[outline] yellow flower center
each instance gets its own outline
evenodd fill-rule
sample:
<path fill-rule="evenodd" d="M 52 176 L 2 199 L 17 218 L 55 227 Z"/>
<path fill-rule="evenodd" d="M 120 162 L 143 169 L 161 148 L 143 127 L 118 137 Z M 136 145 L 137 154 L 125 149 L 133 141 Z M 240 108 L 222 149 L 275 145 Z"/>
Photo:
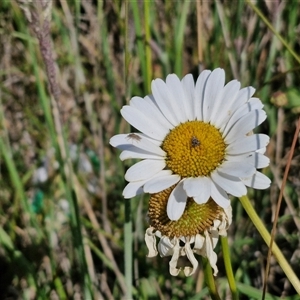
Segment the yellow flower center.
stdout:
<path fill-rule="evenodd" d="M 163 150 L 167 153 L 166 159 L 167 167 L 175 174 L 177 174 L 184 178 L 187 177 L 194 177 L 207 176 L 214 170 L 224 161 L 226 145 L 219 130 L 210 124 L 199 121 L 189 121 L 178 126 L 172 130 L 169 133 L 164 140 L 161 146 Z"/>
<path fill-rule="evenodd" d="M 183 236 L 188 237 L 203 233 L 207 229 L 212 226 L 215 219 L 220 219 L 223 209 L 219 206 L 210 198 L 205 204 L 197 204 L 192 198 L 188 198 L 184 213 L 179 220 L 175 221 L 170 220 L 167 215 L 167 204 L 170 194 L 175 186 L 169 188 L 158 193 L 152 194 L 149 201 L 149 209 L 148 213 L 150 220 L 150 225 L 161 232 L 164 235 L 170 238 Z"/>

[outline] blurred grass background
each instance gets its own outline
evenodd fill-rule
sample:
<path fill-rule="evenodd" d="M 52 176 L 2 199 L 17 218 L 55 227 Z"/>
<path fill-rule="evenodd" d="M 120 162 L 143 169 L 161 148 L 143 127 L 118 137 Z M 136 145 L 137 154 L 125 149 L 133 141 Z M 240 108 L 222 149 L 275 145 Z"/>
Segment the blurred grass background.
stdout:
<path fill-rule="evenodd" d="M 147 226 L 147 195 L 130 199 L 131 209 L 125 212 L 122 191 L 125 185 L 124 172 L 133 162 L 119 162 L 119 152 L 108 145 L 109 138 L 115 134 L 129 132 L 130 128 L 120 116 L 119 110 L 133 95 L 144 96 L 149 92 L 149 80 L 174 72 L 180 77 L 188 73 L 197 77 L 199 71 L 196 1 L 78 1 L 57 0 L 52 2 L 49 48 L 55 61 L 55 72 L 60 94 L 53 96 L 44 57 L 33 27 L 19 6 L 27 1 L 1 0 L 0 5 L 0 255 L 0 299 L 125 299 L 128 276 L 124 269 L 124 222 L 128 222 L 133 240 L 132 292 L 135 299 L 209 299 L 201 268 L 191 277 L 171 277 L 168 270 L 168 258 L 146 258 L 147 251 L 144 241 L 144 233 Z M 249 196 L 261 218 L 270 231 L 287 156 L 295 129 L 295 122 L 300 111 L 299 64 L 249 6 L 243 1 L 227 2 L 217 1 L 202 1 L 201 42 L 203 53 L 203 67 L 210 69 L 221 66 L 226 72 L 226 80 L 239 79 L 243 86 L 252 85 L 257 89 L 256 94 L 263 102 L 269 118 L 259 129 L 272 137 L 266 154 L 271 158 L 271 167 L 264 171 L 273 181 L 271 188 L 266 191 L 249 191 Z M 233 268 L 241 299 L 260 299 L 267 253 L 268 249 L 236 199 L 232 199 L 233 221 L 229 231 Z M 276 241 L 298 276 L 300 272 L 300 200 L 300 154 L 298 141 L 280 212 Z M 258 1 L 257 6 L 297 54 L 300 49 L 300 16 L 299 1 Z M 295 293 L 276 261 L 272 258 L 266 299 L 300 299 Z M 223 299 L 230 299 L 221 253 L 217 250 L 219 273 L 216 279 Z"/>

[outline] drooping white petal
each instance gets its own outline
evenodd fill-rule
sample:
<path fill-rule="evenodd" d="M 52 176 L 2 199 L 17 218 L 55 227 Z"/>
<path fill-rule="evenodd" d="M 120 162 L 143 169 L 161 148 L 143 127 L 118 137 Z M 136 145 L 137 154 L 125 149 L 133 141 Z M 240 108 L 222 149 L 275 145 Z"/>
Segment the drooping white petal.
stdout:
<path fill-rule="evenodd" d="M 214 182 L 215 182 L 228 193 L 236 197 L 239 197 L 248 193 L 244 183 L 242 183 L 240 179 L 236 177 L 231 176 L 227 174 L 223 174 L 216 171 L 215 171 L 213 172 L 212 172 L 211 176 Z"/>
<path fill-rule="evenodd" d="M 146 96 L 144 99 L 140 97 L 133 97 L 130 101 L 130 105 L 138 109 L 142 114 L 159 123 L 162 127 L 166 128 L 166 132 L 171 129 L 173 128 L 172 124 L 168 121 L 159 109 L 155 104 L 151 98 L 152 97 Z"/>
<path fill-rule="evenodd" d="M 228 196 L 225 191 L 221 188 L 214 182 L 212 180 L 211 185 L 211 196 L 214 201 L 220 206 L 223 208 L 227 208 L 230 204 L 230 202 Z"/>
<path fill-rule="evenodd" d="M 203 109 L 203 121 L 208 122 L 210 119 L 211 114 L 213 110 L 215 103 L 218 103 L 219 99 L 221 99 L 222 94 L 225 81 L 225 73 L 223 69 L 218 68 L 214 70 L 213 71 L 208 78 L 205 90 L 202 109 Z"/>
<path fill-rule="evenodd" d="M 163 170 L 155 176 L 144 185 L 144 192 L 149 193 L 156 193 L 166 189 L 173 185 L 177 183 L 181 178 L 180 176 L 175 174 L 173 176 L 171 170 Z"/>
<path fill-rule="evenodd" d="M 249 163 L 246 161 L 240 160 L 242 161 L 226 161 L 222 163 L 222 165 L 217 168 L 217 171 L 220 173 L 227 174 L 236 177 L 240 178 L 241 177 L 248 177 L 254 174 L 256 170 L 253 165 Z"/>
<path fill-rule="evenodd" d="M 176 186 L 171 193 L 167 204 L 167 214 L 170 220 L 174 220 L 175 221 L 179 219 L 182 215 L 184 211 L 186 204 L 187 199 L 187 195 L 184 189 L 183 188 L 183 182 L 181 181 L 180 183 L 176 185 Z"/>
<path fill-rule="evenodd" d="M 156 238 L 154 232 L 153 234 L 154 229 L 155 228 L 151 227 L 147 229 L 145 233 L 145 242 L 149 251 L 147 257 L 155 257 L 157 254 L 158 253 L 156 245 Z"/>
<path fill-rule="evenodd" d="M 198 234 L 197 234 L 194 239 L 194 250 L 197 254 L 197 251 L 201 250 L 204 244 L 205 240 L 205 239 L 202 235 Z"/>
<path fill-rule="evenodd" d="M 248 136 L 238 139 L 240 140 L 235 141 L 229 145 L 226 149 L 227 153 L 230 155 L 241 154 L 253 151 L 257 151 L 256 150 L 267 146 L 269 142 L 270 137 L 264 134 L 254 134 L 249 136 Z"/>
<path fill-rule="evenodd" d="M 244 116 L 240 119 L 230 128 L 226 128 L 223 136 L 226 135 L 225 140 L 225 144 L 229 144 L 238 139 L 239 138 L 244 136 L 255 128 L 259 125 L 266 119 L 266 115 L 265 111 L 261 110 L 254 110 Z"/>
<path fill-rule="evenodd" d="M 188 120 L 191 121 L 195 119 L 194 105 L 195 93 L 195 85 L 194 80 L 192 74 L 186 74 L 181 81 L 185 95 L 185 100 L 186 98 L 185 104 Z"/>
<path fill-rule="evenodd" d="M 173 254 L 171 259 L 169 263 L 169 271 L 172 276 L 177 276 L 179 274 L 180 270 L 180 268 L 177 268 L 178 261 L 180 254 L 180 249 L 181 249 L 179 245 L 179 240 L 176 240 L 176 244 L 173 250 Z"/>
<path fill-rule="evenodd" d="M 128 183 L 124 189 L 122 195 L 123 193 L 124 198 L 127 199 L 132 198 L 144 192 L 142 187 L 146 181 L 138 181 L 136 182 L 132 182 Z"/>
<path fill-rule="evenodd" d="M 203 120 L 203 102 L 205 91 L 207 80 L 211 73 L 211 71 L 207 70 L 203 70 L 205 71 L 201 72 L 196 82 L 195 91 L 195 99 L 194 106 L 195 118 L 200 121 Z"/>
<path fill-rule="evenodd" d="M 177 126 L 183 118 L 180 112 L 180 107 L 179 107 L 177 102 L 172 97 L 166 84 L 163 80 L 159 79 L 156 79 L 152 81 L 152 92 L 156 102 L 162 112 L 165 116 L 168 121 L 174 126 Z"/>
<path fill-rule="evenodd" d="M 130 182 L 133 181 L 137 181 L 146 180 L 150 178 L 162 170 L 163 170 L 167 163 L 163 160 L 152 160 L 148 159 L 139 162 L 129 168 L 125 174 L 125 179 Z"/>
<path fill-rule="evenodd" d="M 230 115 L 230 111 L 227 110 L 227 106 L 230 110 L 230 104 L 232 100 L 234 100 L 240 88 L 240 82 L 236 80 L 233 80 L 228 83 L 225 86 L 223 90 L 222 97 L 214 106 L 213 109 L 210 119 L 211 123 L 212 124 L 216 126 L 216 128 L 220 128 L 222 123 L 224 118 Z"/>
<path fill-rule="evenodd" d="M 188 197 L 193 197 L 195 201 L 199 204 L 201 204 L 206 203 L 210 196 L 211 192 L 210 185 L 211 179 L 207 177 L 199 177 L 195 178 L 187 178 L 183 183 L 183 187 L 187 193 Z"/>
<path fill-rule="evenodd" d="M 120 134 L 113 136 L 110 140 L 110 144 L 113 146 L 118 148 L 122 150 L 133 150 L 136 148 L 142 149 L 150 154 L 154 154 L 158 156 L 165 157 L 166 153 L 162 149 L 162 148 L 143 136 L 142 134 L 136 133 L 132 133 L 130 134 Z"/>
<path fill-rule="evenodd" d="M 271 181 L 269 178 L 260 172 L 257 171 L 254 175 L 248 178 L 241 178 L 242 182 L 247 186 L 257 189 L 265 189 L 269 187 L 270 187 Z"/>
<path fill-rule="evenodd" d="M 154 139 L 162 141 L 165 137 L 168 132 L 167 128 L 165 128 L 159 123 L 154 120 L 149 119 L 149 118 L 141 113 L 137 108 L 130 106 L 126 105 L 128 106 L 124 106 L 121 110 L 121 113 L 124 119 L 134 127 L 140 131 L 144 133 Z"/>
<path fill-rule="evenodd" d="M 212 243 L 211 238 L 208 233 L 206 229 L 204 232 L 205 238 L 205 253 L 208 259 L 210 264 L 214 271 L 214 276 L 216 276 L 218 272 L 218 269 L 216 264 L 217 262 L 217 254 L 213 251 L 213 247 Z"/>
<path fill-rule="evenodd" d="M 167 236 L 162 236 L 158 244 L 158 249 L 161 257 L 169 256 L 173 254 L 174 250 L 174 247 L 176 247 Z"/>
<path fill-rule="evenodd" d="M 176 107 L 180 108 L 177 114 L 180 115 L 180 122 L 183 123 L 187 121 L 188 119 L 187 102 L 185 98 L 185 93 L 182 87 L 181 81 L 179 79 L 175 74 L 171 74 L 167 76 L 166 80 L 166 84 L 168 88 L 173 101 L 176 102 Z"/>
<path fill-rule="evenodd" d="M 185 276 L 190 276 L 194 274 L 198 266 L 198 262 L 194 255 L 194 254 L 191 248 L 190 242 L 190 238 L 188 238 L 188 240 L 185 244 L 184 248 L 186 255 L 190 262 L 192 266 L 193 267 L 187 266 L 184 268 L 184 272 Z"/>

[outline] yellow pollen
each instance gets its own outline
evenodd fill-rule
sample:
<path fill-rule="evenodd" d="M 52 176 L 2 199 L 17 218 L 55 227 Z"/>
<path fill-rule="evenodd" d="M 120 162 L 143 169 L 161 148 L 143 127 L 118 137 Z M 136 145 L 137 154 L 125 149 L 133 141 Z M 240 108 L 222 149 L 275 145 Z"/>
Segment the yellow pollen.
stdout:
<path fill-rule="evenodd" d="M 170 220 L 167 215 L 167 204 L 170 194 L 175 186 L 173 186 L 163 191 L 152 195 L 151 196 L 149 202 L 149 209 L 148 213 L 150 220 L 150 225 L 163 234 L 171 238 L 184 236 L 185 237 L 191 237 L 197 234 L 202 234 L 205 230 L 212 226 L 215 219 L 220 219 L 223 209 L 219 206 L 210 198 L 205 204 L 197 204 L 192 198 L 188 198 L 184 213 L 179 220 L 175 221 Z"/>
<path fill-rule="evenodd" d="M 219 130 L 212 125 L 201 121 L 190 121 L 179 125 L 168 134 L 161 145 L 162 149 L 167 153 L 166 160 L 167 167 L 175 174 L 177 174 L 184 178 L 187 177 L 194 177 L 207 176 L 214 170 L 224 161 L 226 145 Z"/>

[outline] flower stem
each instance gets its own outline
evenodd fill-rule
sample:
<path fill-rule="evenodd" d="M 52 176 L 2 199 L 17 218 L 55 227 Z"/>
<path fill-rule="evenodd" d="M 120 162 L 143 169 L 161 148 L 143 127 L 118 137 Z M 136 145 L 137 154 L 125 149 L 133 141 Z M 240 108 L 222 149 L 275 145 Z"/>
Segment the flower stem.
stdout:
<path fill-rule="evenodd" d="M 232 299 L 234 300 L 238 300 L 238 293 L 234 277 L 231 264 L 230 253 L 228 243 L 228 239 L 226 235 L 226 237 L 220 236 L 223 254 L 225 267 L 228 281 L 232 295 Z"/>
<path fill-rule="evenodd" d="M 207 258 L 202 257 L 202 262 L 204 271 L 206 286 L 207 284 L 212 300 L 221 300 L 216 287 L 213 275 L 211 266 L 210 265 Z"/>
<path fill-rule="evenodd" d="M 245 210 L 262 237 L 268 246 L 270 245 L 271 237 L 269 233 L 260 219 L 250 202 L 250 201 L 246 195 L 239 198 Z M 273 253 L 282 269 L 298 294 L 300 294 L 300 282 L 298 278 L 292 269 L 275 242 L 274 241 L 272 248 L 272 253 Z"/>

